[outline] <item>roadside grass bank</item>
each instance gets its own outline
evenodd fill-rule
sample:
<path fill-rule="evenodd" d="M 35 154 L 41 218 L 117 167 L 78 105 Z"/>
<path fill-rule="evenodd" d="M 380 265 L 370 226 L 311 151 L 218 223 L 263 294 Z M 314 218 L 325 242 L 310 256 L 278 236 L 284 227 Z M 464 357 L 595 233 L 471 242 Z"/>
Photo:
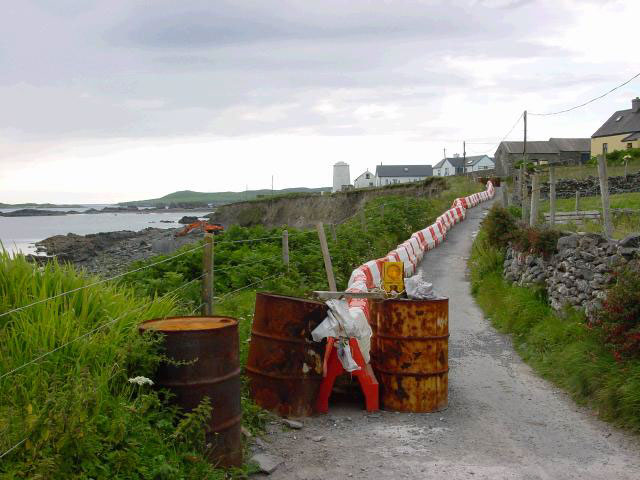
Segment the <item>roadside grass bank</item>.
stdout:
<path fill-rule="evenodd" d="M 607 324 L 588 324 L 583 314 L 575 310 L 566 310 L 560 315 L 554 312 L 548 304 L 544 288 L 523 288 L 505 281 L 502 276 L 504 256 L 503 250 L 489 241 L 487 226 L 483 225 L 474 242 L 469 262 L 472 292 L 478 304 L 498 330 L 512 335 L 514 346 L 519 355 L 542 376 L 568 392 L 579 403 L 595 409 L 600 417 L 635 432 L 640 432 L 640 357 L 636 354 L 616 358 L 614 351 L 619 351 L 619 347 L 611 344 L 611 332 L 618 329 L 622 324 L 614 324 L 613 328 L 605 328 Z M 626 333 L 634 340 L 639 322 L 638 313 L 629 306 L 623 306 L 621 315 L 634 323 Z M 633 299 L 638 293 L 624 293 L 628 285 L 618 284 L 611 288 L 619 295 Z M 609 302 L 614 297 L 609 292 Z"/>
<path fill-rule="evenodd" d="M 0 460 L 0 477 L 8 479 L 31 478 L 54 479 L 99 478 L 130 479 L 223 479 L 223 473 L 215 470 L 204 460 L 201 448 L 204 432 L 203 421 L 210 414 L 205 410 L 185 415 L 169 404 L 164 394 L 145 384 L 130 383 L 129 379 L 140 376 L 150 378 L 162 357 L 159 336 L 140 335 L 136 328 L 141 320 L 185 313 L 176 294 L 155 298 L 137 295 L 131 288 L 112 284 L 89 285 L 97 279 L 80 274 L 71 267 L 53 263 L 37 269 L 22 256 L 10 258 L 6 252 L 0 255 L 0 312 L 76 289 L 73 293 L 0 317 L 0 454 L 14 448 Z"/>

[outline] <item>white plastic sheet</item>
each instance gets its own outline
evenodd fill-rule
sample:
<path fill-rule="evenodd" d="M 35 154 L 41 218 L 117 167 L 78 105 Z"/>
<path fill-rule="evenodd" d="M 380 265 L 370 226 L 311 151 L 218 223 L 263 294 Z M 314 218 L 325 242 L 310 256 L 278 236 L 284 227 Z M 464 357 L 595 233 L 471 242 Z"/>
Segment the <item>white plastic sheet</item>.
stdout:
<path fill-rule="evenodd" d="M 366 317 L 360 308 L 349 308 L 346 300 L 328 300 L 326 303 L 329 308 L 328 315 L 323 322 L 314 329 L 311 334 L 314 341 L 319 342 L 323 339 L 328 337 L 341 338 L 355 338 L 358 342 L 361 352 L 366 363 L 369 363 L 370 353 L 370 340 L 372 335 L 372 331 Z M 347 368 L 348 364 L 343 363 L 343 367 L 348 371 L 352 371 Z"/>
<path fill-rule="evenodd" d="M 405 286 L 408 298 L 415 300 L 421 300 L 434 299 L 439 297 L 433 292 L 433 285 L 422 278 L 421 274 L 418 274 L 405 279 Z"/>

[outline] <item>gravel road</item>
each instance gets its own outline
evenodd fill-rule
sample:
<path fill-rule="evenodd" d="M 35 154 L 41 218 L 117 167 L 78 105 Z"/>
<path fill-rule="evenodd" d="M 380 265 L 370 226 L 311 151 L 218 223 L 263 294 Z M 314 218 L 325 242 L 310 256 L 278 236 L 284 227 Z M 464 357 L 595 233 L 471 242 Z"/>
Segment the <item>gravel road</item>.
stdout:
<path fill-rule="evenodd" d="M 452 229 L 444 243 L 426 256 L 421 266 L 422 274 L 433 283 L 437 293 L 450 297 L 450 339 L 449 408 L 441 412 L 429 414 L 404 414 L 385 412 L 366 414 L 360 405 L 332 405 L 329 414 L 303 419 L 304 427 L 299 430 L 284 429 L 280 424 L 271 424 L 269 433 L 260 441 L 269 454 L 280 456 L 285 461 L 268 477 L 274 479 L 425 479 L 430 478 L 463 479 L 640 479 L 640 443 L 638 439 L 597 419 L 592 411 L 576 405 L 568 396 L 537 376 L 515 353 L 509 338 L 496 332 L 473 301 L 466 275 L 466 263 L 473 237 L 487 208 L 486 203 L 468 211 L 467 219 Z"/>

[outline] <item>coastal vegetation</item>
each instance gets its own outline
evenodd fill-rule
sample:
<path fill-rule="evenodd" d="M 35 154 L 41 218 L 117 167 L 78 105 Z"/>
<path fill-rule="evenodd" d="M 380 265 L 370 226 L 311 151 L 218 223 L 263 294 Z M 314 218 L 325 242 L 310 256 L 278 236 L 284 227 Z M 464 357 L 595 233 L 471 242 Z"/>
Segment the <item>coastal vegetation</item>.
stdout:
<path fill-rule="evenodd" d="M 506 233 L 505 226 L 517 224 L 517 218 L 508 219 L 509 211 L 495 206 L 484 223 L 474 242 L 469 262 L 473 296 L 498 330 L 512 335 L 515 348 L 524 360 L 543 376 L 569 392 L 576 401 L 594 408 L 601 417 L 635 431 L 640 431 L 640 339 L 639 282 L 640 264 L 638 260 L 631 262 L 617 273 L 617 279 L 608 292 L 602 310 L 589 322 L 581 311 L 568 308 L 558 314 L 548 304 L 545 288 L 524 288 L 503 279 L 502 273 L 506 244 L 499 232 Z M 515 240 L 531 234 L 531 229 L 517 226 L 508 233 Z M 543 240 L 548 231 L 538 230 L 539 248 L 553 249 Z"/>

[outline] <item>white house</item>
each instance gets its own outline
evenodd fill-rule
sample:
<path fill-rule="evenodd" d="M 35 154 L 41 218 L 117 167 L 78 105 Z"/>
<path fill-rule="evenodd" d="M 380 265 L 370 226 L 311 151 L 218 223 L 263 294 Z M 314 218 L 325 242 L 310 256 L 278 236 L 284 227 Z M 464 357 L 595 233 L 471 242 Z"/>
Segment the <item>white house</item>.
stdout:
<path fill-rule="evenodd" d="M 450 176 L 464 173 L 464 159 L 458 155 L 454 156 L 445 158 L 433 166 L 433 172 L 434 176 Z"/>
<path fill-rule="evenodd" d="M 374 187 L 375 183 L 376 176 L 367 169 L 366 171 L 359 176 L 354 180 L 354 186 L 356 189 L 361 188 Z"/>
<path fill-rule="evenodd" d="M 495 168 L 495 164 L 493 159 L 486 155 L 479 155 L 475 156 L 470 156 L 466 158 L 466 165 L 465 172 L 472 172 L 484 170 L 491 170 Z"/>
<path fill-rule="evenodd" d="M 399 183 L 406 183 L 420 181 L 432 176 L 433 174 L 433 170 L 431 165 L 378 165 L 376 168 L 375 182 L 376 186 L 381 186 Z"/>

